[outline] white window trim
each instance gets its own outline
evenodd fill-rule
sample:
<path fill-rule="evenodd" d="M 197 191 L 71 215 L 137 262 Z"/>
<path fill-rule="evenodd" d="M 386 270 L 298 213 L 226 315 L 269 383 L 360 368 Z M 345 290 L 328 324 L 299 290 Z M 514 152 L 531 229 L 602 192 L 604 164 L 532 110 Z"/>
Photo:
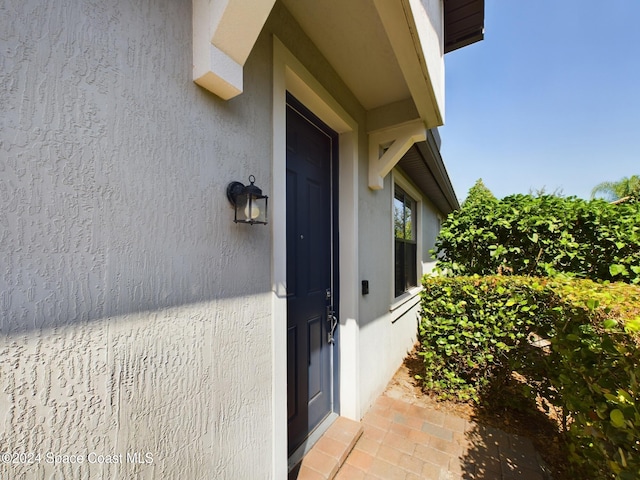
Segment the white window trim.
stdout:
<path fill-rule="evenodd" d="M 390 197 L 392 215 L 390 220 L 391 234 L 393 239 L 394 225 L 394 220 L 393 213 L 395 193 L 395 186 L 397 185 L 416 202 L 415 220 L 416 224 L 415 230 L 416 240 L 416 267 L 417 281 L 418 285 L 405 292 L 396 298 L 395 294 L 395 268 L 391 269 L 392 275 L 390 291 L 390 304 L 389 311 L 393 313 L 392 318 L 393 322 L 414 306 L 419 300 L 419 294 L 423 289 L 420 281 L 423 275 L 423 268 L 422 255 L 424 238 L 423 240 L 422 224 L 424 209 L 423 200 L 423 196 L 419 189 L 402 174 L 398 169 L 393 169 L 391 181 L 392 189 Z M 393 263 L 395 256 L 395 251 L 394 242 L 392 242 L 391 249 L 391 258 Z"/>

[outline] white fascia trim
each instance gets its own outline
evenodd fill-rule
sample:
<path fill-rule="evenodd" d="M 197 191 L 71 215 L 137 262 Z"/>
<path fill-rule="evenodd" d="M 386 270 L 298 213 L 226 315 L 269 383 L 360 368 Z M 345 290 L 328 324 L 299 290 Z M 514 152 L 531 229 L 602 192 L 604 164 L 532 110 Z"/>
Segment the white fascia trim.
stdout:
<path fill-rule="evenodd" d="M 413 144 L 426 140 L 428 132 L 422 119 L 410 122 L 369 133 L 369 187 L 374 190 L 381 190 L 384 185 L 384 178 L 391 171 Z"/>
<path fill-rule="evenodd" d="M 233 98 L 243 92 L 243 67 L 273 7 L 275 0 L 192 0 L 193 30 L 193 76 L 194 82 L 225 100 Z"/>
<path fill-rule="evenodd" d="M 398 1 L 374 0 L 375 5 L 419 114 L 429 129 L 444 124 L 444 49 L 443 45 L 444 19 L 442 0 L 404 0 Z"/>

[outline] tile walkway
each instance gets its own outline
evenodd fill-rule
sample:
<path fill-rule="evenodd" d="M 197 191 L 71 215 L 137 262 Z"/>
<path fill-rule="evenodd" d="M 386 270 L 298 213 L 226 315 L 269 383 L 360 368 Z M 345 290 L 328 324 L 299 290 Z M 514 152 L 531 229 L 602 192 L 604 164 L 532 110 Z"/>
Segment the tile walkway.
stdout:
<path fill-rule="evenodd" d="M 530 440 L 459 418 L 453 415 L 420 406 L 383 394 L 376 401 L 360 423 L 340 418 L 304 458 L 297 480 L 318 480 L 322 479 L 351 480 L 371 479 L 394 480 L 430 479 L 437 480 L 475 480 L 479 479 L 504 480 L 551 480 L 550 476 Z"/>

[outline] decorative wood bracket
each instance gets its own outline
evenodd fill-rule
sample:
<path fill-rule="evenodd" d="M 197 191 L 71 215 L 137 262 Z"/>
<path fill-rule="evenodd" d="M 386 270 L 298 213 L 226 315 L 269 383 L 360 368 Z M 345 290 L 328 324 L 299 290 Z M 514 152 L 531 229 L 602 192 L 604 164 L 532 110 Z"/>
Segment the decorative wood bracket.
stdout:
<path fill-rule="evenodd" d="M 193 76 L 194 82 L 225 100 L 235 97 L 243 92 L 243 67 L 261 31 L 276 0 L 192 0 L 193 14 Z"/>
<path fill-rule="evenodd" d="M 413 144 L 426 140 L 428 131 L 425 126 L 423 120 L 417 120 L 407 123 L 369 133 L 369 188 L 375 190 L 379 190 L 383 188 L 384 177 L 391 171 Z"/>

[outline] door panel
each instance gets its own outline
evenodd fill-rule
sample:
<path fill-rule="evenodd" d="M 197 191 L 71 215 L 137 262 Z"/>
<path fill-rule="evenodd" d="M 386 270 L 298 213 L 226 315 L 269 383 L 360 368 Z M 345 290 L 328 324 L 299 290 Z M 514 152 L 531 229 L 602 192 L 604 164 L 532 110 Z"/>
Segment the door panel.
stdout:
<path fill-rule="evenodd" d="M 330 301 L 326 293 L 331 291 L 333 266 L 332 249 L 332 204 L 331 165 L 334 138 L 321 130 L 296 108 L 287 106 L 287 274 L 288 372 L 289 454 L 293 452 L 332 410 L 332 380 L 331 345 L 328 341 L 327 308 Z"/>

